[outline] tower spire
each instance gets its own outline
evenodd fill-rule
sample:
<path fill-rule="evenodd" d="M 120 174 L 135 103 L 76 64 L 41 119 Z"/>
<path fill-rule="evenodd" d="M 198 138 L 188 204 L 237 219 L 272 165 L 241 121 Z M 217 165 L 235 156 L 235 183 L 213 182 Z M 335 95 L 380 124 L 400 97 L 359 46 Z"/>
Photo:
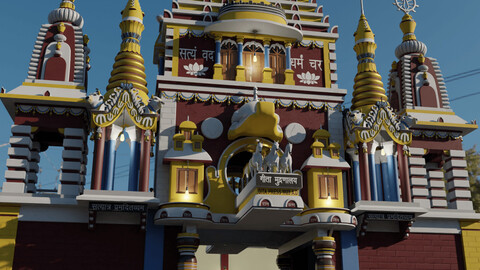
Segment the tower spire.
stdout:
<path fill-rule="evenodd" d="M 379 101 L 387 101 L 387 97 L 384 90 L 380 75 L 377 71 L 375 61 L 374 63 L 375 51 L 377 46 L 374 39 L 374 34 L 369 25 L 364 13 L 363 0 L 361 0 L 361 14 L 357 29 L 354 35 L 355 41 L 354 51 L 356 52 L 358 61 L 357 70 L 357 74 L 354 80 L 355 81 L 351 110 L 360 110 L 365 113 L 374 105 Z"/>
<path fill-rule="evenodd" d="M 142 12 L 139 0 L 128 0 L 125 9 L 121 12 L 122 16 L 122 21 L 120 25 L 122 41 L 120 48 L 120 52 L 116 55 L 115 61 L 107 89 L 107 91 L 119 86 L 123 83 L 127 82 L 132 84 L 136 88 L 143 91 L 148 94 L 144 63 L 144 60 L 141 54 L 141 45 L 140 47 L 141 34 L 144 29 L 143 21 L 144 13 Z"/>

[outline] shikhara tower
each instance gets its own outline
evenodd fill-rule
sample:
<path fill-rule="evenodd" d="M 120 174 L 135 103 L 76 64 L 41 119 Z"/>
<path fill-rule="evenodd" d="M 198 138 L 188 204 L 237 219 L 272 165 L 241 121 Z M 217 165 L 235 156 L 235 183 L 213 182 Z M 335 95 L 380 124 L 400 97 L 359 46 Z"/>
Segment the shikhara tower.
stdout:
<path fill-rule="evenodd" d="M 338 88 L 336 42 L 339 36 L 337 26 L 331 26 L 322 5 L 315 0 L 284 1 L 173 0 L 172 8 L 157 17 L 160 27 L 154 50 L 154 65 L 158 66 L 156 86 L 147 88 L 146 69 L 140 46 L 144 15 L 139 0 L 128 0 L 121 13 L 120 32 L 121 42 L 106 89 L 87 94 L 88 37 L 81 32 L 84 23 L 72 0 L 62 0 L 59 8 L 52 11 L 37 38 L 25 82 L 20 86 L 0 96 L 14 122 L 0 204 L 0 249 L 0 268 L 91 269 L 204 269 L 276 269 L 289 270 L 322 269 L 478 269 L 480 215 L 473 213 L 461 138 L 478 127 L 465 121 L 452 111 L 437 60 L 426 56 L 427 46 L 416 39 L 414 32 L 416 24 L 410 13 L 416 8 L 416 0 L 394 2 L 406 13 L 400 24 L 404 40 L 397 48 L 386 88 L 375 63 L 375 36 L 362 9 L 352 44 L 358 60 L 351 108 L 341 111 L 347 90 Z M 39 153 L 55 146 L 63 147 L 59 189 L 45 190 L 38 187 Z M 115 179 L 116 150 L 123 143 L 129 143 L 128 179 Z M 87 135 L 94 141 L 93 166 L 87 166 Z M 128 182 L 128 191 L 118 191 L 119 181 Z M 151 159 L 154 163 L 154 180 L 149 177 Z M 85 184 L 88 169 L 91 173 L 91 186 Z M 261 261 L 251 259 L 260 253 Z"/>

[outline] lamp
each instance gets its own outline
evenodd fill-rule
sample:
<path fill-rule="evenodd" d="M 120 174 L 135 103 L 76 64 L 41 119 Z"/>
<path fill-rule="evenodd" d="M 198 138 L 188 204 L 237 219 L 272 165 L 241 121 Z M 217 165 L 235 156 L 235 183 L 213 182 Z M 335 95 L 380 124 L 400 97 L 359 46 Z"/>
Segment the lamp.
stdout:
<path fill-rule="evenodd" d="M 122 133 L 121 131 L 119 138 L 121 142 L 124 142 L 125 140 L 124 132 L 122 129 Z"/>
<path fill-rule="evenodd" d="M 253 61 L 255 64 L 258 60 L 256 54 L 256 52 L 255 51 L 253 57 Z"/>

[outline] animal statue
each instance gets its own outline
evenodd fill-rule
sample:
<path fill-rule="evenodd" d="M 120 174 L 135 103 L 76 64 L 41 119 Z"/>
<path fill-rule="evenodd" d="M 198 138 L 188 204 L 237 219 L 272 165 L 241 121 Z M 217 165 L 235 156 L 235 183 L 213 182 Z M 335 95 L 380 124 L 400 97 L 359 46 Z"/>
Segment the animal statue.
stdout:
<path fill-rule="evenodd" d="M 360 112 L 359 110 L 355 110 L 353 111 L 349 111 L 347 117 L 349 118 L 350 122 L 354 124 L 354 126 L 360 126 L 362 123 L 364 119 L 365 114 Z"/>
<path fill-rule="evenodd" d="M 416 123 L 416 119 L 410 115 L 404 115 L 400 117 L 399 122 L 398 129 L 404 130 L 408 130 L 410 126 L 411 126 Z"/>
<path fill-rule="evenodd" d="M 266 157 L 265 157 L 263 165 L 264 169 L 268 172 L 277 172 L 279 167 L 279 159 L 280 159 L 278 154 L 277 151 L 279 149 L 279 145 L 278 142 L 274 142 L 270 151 Z"/>
<path fill-rule="evenodd" d="M 103 105 L 104 100 L 103 100 L 104 98 L 100 91 L 98 89 L 97 91 L 93 93 L 86 97 L 87 102 L 90 104 L 92 108 L 100 110 L 104 110 L 104 103 Z"/>
<path fill-rule="evenodd" d="M 157 96 L 152 96 L 149 100 L 147 107 L 149 109 L 153 112 L 157 112 L 159 111 L 161 107 L 164 103 L 161 98 L 160 98 Z"/>
<path fill-rule="evenodd" d="M 292 147 L 293 147 L 291 143 L 289 143 L 285 148 L 284 154 L 280 157 L 279 162 L 279 172 L 282 173 L 292 173 L 292 159 L 291 155 L 292 151 Z"/>
<path fill-rule="evenodd" d="M 259 141 L 257 141 L 256 151 L 253 154 L 247 165 L 244 169 L 244 178 L 248 180 L 253 178 L 257 172 L 263 171 L 263 164 L 262 147 L 262 143 Z"/>

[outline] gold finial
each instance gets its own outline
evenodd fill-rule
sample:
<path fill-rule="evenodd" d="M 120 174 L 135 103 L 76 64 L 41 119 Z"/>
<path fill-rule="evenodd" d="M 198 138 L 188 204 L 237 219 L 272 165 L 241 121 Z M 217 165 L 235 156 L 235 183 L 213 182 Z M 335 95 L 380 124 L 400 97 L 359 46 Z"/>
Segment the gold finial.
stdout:
<path fill-rule="evenodd" d="M 374 39 L 375 35 L 370 27 L 362 8 L 362 13 L 360 17 L 357 29 L 354 35 L 355 37 L 355 42 L 354 51 L 356 52 L 358 61 L 357 70 L 357 74 L 354 80 L 354 89 L 351 110 L 359 110 L 366 114 L 370 109 L 374 105 L 379 101 L 388 100 L 384 90 L 380 75 L 377 71 L 374 59 L 375 57 L 375 51 L 377 46 Z"/>
<path fill-rule="evenodd" d="M 414 40 L 416 40 L 416 37 L 414 33 L 415 32 L 416 24 L 411 15 L 407 14 L 405 14 L 402 19 L 402 22 L 400 23 L 400 27 L 404 35 L 403 37 L 403 41 Z"/>
<path fill-rule="evenodd" d="M 143 13 L 140 6 L 139 0 L 128 0 L 125 9 L 121 12 L 122 16 L 122 20 L 120 24 L 120 28 L 122 32 L 122 42 L 120 47 L 120 51 L 116 56 L 115 61 L 107 89 L 107 91 L 120 86 L 120 84 L 126 81 L 132 84 L 134 88 L 141 90 L 148 94 L 147 84 L 144 64 L 144 60 L 141 54 L 141 50 L 140 43 L 141 35 L 144 29 L 143 20 Z"/>
<path fill-rule="evenodd" d="M 75 8 L 74 1 L 76 0 L 63 0 L 60 5 L 60 8 L 66 8 L 70 9 L 75 10 Z"/>

